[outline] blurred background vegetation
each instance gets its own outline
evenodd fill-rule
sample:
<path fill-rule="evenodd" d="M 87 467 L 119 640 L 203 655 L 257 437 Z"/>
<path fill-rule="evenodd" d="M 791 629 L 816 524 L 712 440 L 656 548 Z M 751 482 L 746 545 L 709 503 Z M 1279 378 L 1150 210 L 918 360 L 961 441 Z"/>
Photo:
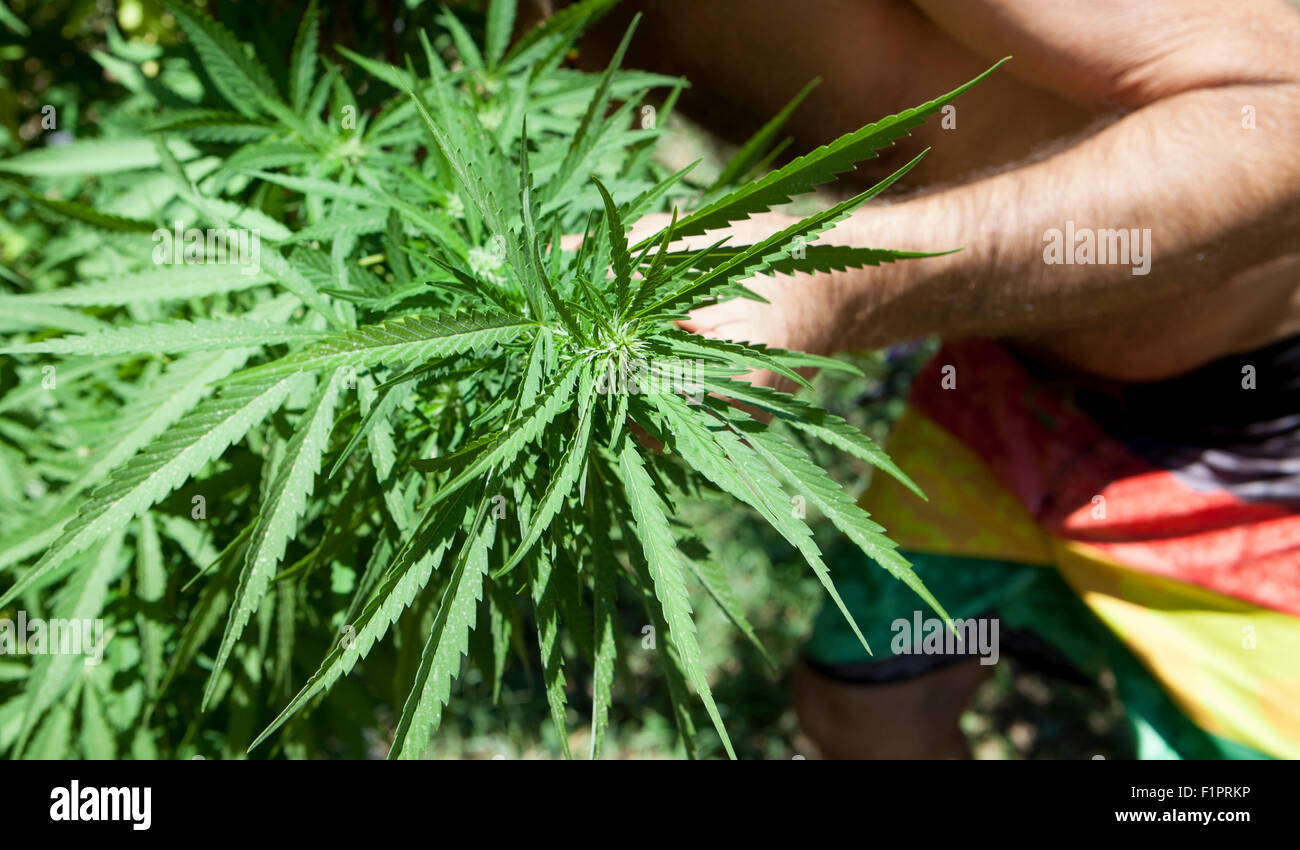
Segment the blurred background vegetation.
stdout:
<path fill-rule="evenodd" d="M 148 0 L 9 0 L 0 3 L 0 156 L 105 133 L 114 121 L 131 117 L 134 93 L 156 90 L 162 69 L 188 63 L 183 54 L 166 50 L 182 40 L 176 21 Z M 724 719 L 741 758 L 817 757 L 800 733 L 788 697 L 789 676 L 824 595 L 818 583 L 776 534 L 739 508 L 698 505 L 689 519 L 714 546 L 715 552 L 745 578 L 734 591 L 781 672 L 773 675 L 755 650 L 711 604 L 697 604 L 702 642 Z M 1047 679 L 1005 658 L 961 721 L 977 758 L 1124 758 L 1133 752 L 1111 684 L 1106 678 L 1089 689 Z M 469 676 L 452 702 L 429 756 L 473 758 L 547 758 L 559 751 L 540 684 L 521 667 L 504 683 L 501 705 L 492 704 L 490 686 Z M 900 411 L 912 374 L 934 345 L 923 343 L 859 358 L 867 379 L 818 378 L 816 386 L 824 404 L 881 441 Z M 656 758 L 682 756 L 660 678 L 648 653 L 626 659 L 636 690 L 617 700 L 605 752 L 614 757 Z M 327 5 L 323 45 L 340 44 L 395 58 L 405 51 L 416 27 L 431 18 L 436 4 L 413 0 L 366 0 Z M 383 756 L 394 719 L 391 708 L 361 688 L 342 683 L 320 709 L 339 735 L 305 757 Z M 257 49 L 274 74 L 282 71 L 303 3 L 220 0 L 206 4 L 210 13 Z M 4 197 L 0 228 L 0 276 L 16 282 L 49 261 L 42 249 L 56 230 L 16 198 Z M 674 114 L 663 156 L 677 165 L 703 155 L 715 169 L 728 153 L 719 142 Z M 865 489 L 870 471 L 827 454 L 822 463 L 840 480 Z M 824 548 L 830 550 L 836 531 L 824 521 L 814 526 Z M 58 111 L 58 130 L 44 130 L 40 119 L 46 105 Z M 458 4 L 467 23 L 481 26 L 481 16 L 473 2 Z M 569 687 L 584 687 L 591 671 L 575 671 Z M 640 631 L 639 612 L 627 611 L 626 629 Z M 14 377 L 0 365 L 0 392 L 9 388 Z M 582 713 L 583 694 L 570 694 L 571 711 Z M 804 209 L 825 203 L 813 196 L 797 202 Z M 584 750 L 581 731 L 574 735 L 574 751 Z M 584 729 L 583 718 L 573 717 L 570 728 Z"/>

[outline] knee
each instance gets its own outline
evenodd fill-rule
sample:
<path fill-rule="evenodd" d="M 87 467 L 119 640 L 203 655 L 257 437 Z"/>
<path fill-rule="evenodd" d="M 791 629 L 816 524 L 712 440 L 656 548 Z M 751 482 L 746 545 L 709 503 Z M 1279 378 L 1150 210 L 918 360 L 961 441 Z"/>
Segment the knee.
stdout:
<path fill-rule="evenodd" d="M 958 663 L 909 680 L 876 685 L 860 685 L 838 682 L 802 665 L 794 673 L 793 702 L 802 729 L 827 759 L 913 759 L 970 758 L 970 751 L 957 721 L 977 687 L 989 676 L 988 668 L 973 663 Z"/>

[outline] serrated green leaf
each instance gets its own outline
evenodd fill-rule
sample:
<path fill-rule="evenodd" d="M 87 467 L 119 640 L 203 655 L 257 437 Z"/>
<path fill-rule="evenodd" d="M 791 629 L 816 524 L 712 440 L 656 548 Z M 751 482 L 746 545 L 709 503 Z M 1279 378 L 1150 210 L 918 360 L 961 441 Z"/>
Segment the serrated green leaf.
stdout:
<path fill-rule="evenodd" d="M 803 257 L 788 256 L 768 263 L 767 272 L 781 274 L 824 272 L 866 267 L 899 260 L 938 257 L 950 252 L 922 252 L 850 247 L 837 245 L 809 245 L 802 248 Z M 717 247 L 707 253 L 671 252 L 664 259 L 669 262 L 679 262 L 690 259 L 692 268 L 706 271 L 733 260 L 748 249 L 744 246 L 728 246 Z"/>
<path fill-rule="evenodd" d="M 84 204 L 60 199 L 49 198 L 8 180 L 0 180 L 0 187 L 23 197 L 37 208 L 54 217 L 93 227 L 105 231 L 121 233 L 143 233 L 150 232 L 155 228 L 148 222 L 98 211 Z"/>
<path fill-rule="evenodd" d="M 137 534 L 136 557 L 136 575 L 137 595 L 143 603 L 159 603 L 165 594 L 167 578 L 159 538 L 151 512 L 146 510 L 140 516 Z M 156 697 L 164 670 L 164 636 L 162 626 L 147 608 L 136 615 L 140 638 L 140 650 L 146 688 L 150 696 Z"/>
<path fill-rule="evenodd" d="M 771 119 L 764 124 L 736 153 L 728 162 L 710 188 L 710 192 L 724 190 L 743 178 L 760 160 L 764 151 L 770 147 L 776 135 L 785 124 L 793 112 L 820 82 L 820 78 L 815 78 L 807 84 Z"/>
<path fill-rule="evenodd" d="M 144 510 L 196 473 L 280 405 L 287 395 L 297 376 L 287 376 L 278 380 L 237 386 L 202 404 L 115 474 L 111 481 L 93 492 L 78 514 L 36 565 L 23 574 L 0 598 L 0 607 L 6 605 L 27 587 L 71 556 L 83 551 Z"/>
<path fill-rule="evenodd" d="M 617 207 L 605 186 L 598 178 L 593 177 L 593 181 L 600 193 L 605 207 L 605 220 L 609 237 L 615 275 L 616 294 L 615 303 L 620 316 L 628 304 L 632 270 L 632 260 L 629 250 L 623 222 Z"/>
<path fill-rule="evenodd" d="M 31 177 L 61 177 L 111 173 L 157 167 L 160 162 L 154 140 L 142 137 L 85 139 L 64 145 L 34 149 L 0 161 L 0 171 Z M 187 161 L 199 155 L 197 149 L 186 142 L 174 139 L 167 142 L 169 148 L 178 160 Z"/>
<path fill-rule="evenodd" d="M 507 49 L 513 30 L 516 14 L 516 0 L 489 0 L 486 27 L 486 49 L 489 68 L 494 69 L 498 66 Z"/>
<path fill-rule="evenodd" d="M 267 71 L 258 60 L 250 56 L 229 30 L 200 10 L 181 0 L 163 0 L 177 20 L 197 52 L 214 85 L 229 104 L 245 115 L 256 115 L 269 99 L 277 97 L 275 85 Z"/>
<path fill-rule="evenodd" d="M 572 40 L 578 31 L 598 19 L 617 4 L 618 0 L 580 0 L 547 17 L 520 38 L 504 59 L 502 65 L 508 67 L 523 63 L 539 53 L 544 53 L 550 49 L 548 42 L 566 44 Z"/>
<path fill-rule="evenodd" d="M 709 389 L 725 397 L 736 399 L 776 414 L 789 426 L 803 431 L 889 474 L 921 498 L 927 498 L 917 485 L 896 466 L 879 446 L 840 417 L 788 395 L 765 387 L 754 386 L 745 381 L 729 380 L 716 380 L 704 375 L 699 381 Z"/>
<path fill-rule="evenodd" d="M 204 692 L 202 707 L 205 711 L 210 702 L 221 673 L 243 629 L 258 608 L 291 538 L 296 534 L 298 521 L 307 507 L 334 422 L 334 410 L 343 380 L 342 374 L 336 372 L 325 379 L 304 413 L 280 463 L 279 471 L 263 499 L 256 526 L 249 541 L 244 565 L 229 621 Z"/>
<path fill-rule="evenodd" d="M 617 655 L 616 584 L 618 565 L 614 562 L 607 549 L 598 545 L 593 547 L 593 580 L 595 661 L 592 670 L 592 723 L 590 760 L 599 760 L 611 706 L 615 663 Z"/>
<path fill-rule="evenodd" d="M 829 208 L 804 218 L 756 244 L 744 247 L 712 269 L 660 298 L 639 312 L 638 316 L 679 308 L 725 285 L 764 272 L 803 246 L 798 240 L 807 240 L 832 227 L 860 205 L 875 197 L 911 170 L 927 154 L 928 148 L 892 174 L 869 189 Z M 685 232 L 679 227 L 676 235 L 682 236 Z M 713 253 L 717 248 L 709 248 L 706 252 Z"/>
<path fill-rule="evenodd" d="M 847 134 L 803 156 L 750 184 L 746 184 L 682 220 L 678 228 L 679 237 L 697 235 L 788 202 L 793 196 L 807 192 L 845 172 L 855 169 L 854 163 L 874 156 L 876 151 L 891 144 L 908 133 L 925 119 L 984 79 L 1003 63 L 1004 58 L 972 80 L 948 93 L 919 106 L 888 117 Z"/>
<path fill-rule="evenodd" d="M 573 384 L 577 376 L 577 366 L 571 363 L 547 386 L 534 403 L 481 449 L 462 471 L 442 486 L 429 500 L 429 504 L 435 504 L 458 490 L 474 478 L 489 469 L 502 468 L 510 463 L 525 445 L 534 439 L 562 412 L 573 402 Z M 415 461 L 416 469 L 427 470 L 432 461 Z"/>
<path fill-rule="evenodd" d="M 946 622 L 950 619 L 946 611 L 911 568 L 910 564 L 897 552 L 896 545 L 885 536 L 885 529 L 870 519 L 868 515 L 796 445 L 775 435 L 766 428 L 748 428 L 744 432 L 747 442 L 794 487 L 812 503 L 861 550 L 915 592 Z"/>
<path fill-rule="evenodd" d="M 243 271 L 249 267 L 225 264 L 164 265 L 157 269 L 40 292 L 0 297 L 0 311 L 5 303 L 28 304 L 54 304 L 68 306 L 115 306 L 144 303 L 159 303 L 242 291 L 267 284 L 271 279 L 263 273 L 248 274 Z"/>
<path fill-rule="evenodd" d="M 58 338 L 0 348 L 0 353 L 13 354 L 48 353 L 52 354 L 108 356 L 221 351 L 240 346 L 252 347 L 290 342 L 311 342 L 322 335 L 306 329 L 243 319 L 216 319 L 198 318 L 193 320 L 180 319 L 116 327 L 86 335 Z"/>
<path fill-rule="evenodd" d="M 482 527 L 463 551 L 451 573 L 423 653 L 419 670 L 395 732 L 389 758 L 416 759 L 423 754 L 431 734 L 440 725 L 442 710 L 450 696 L 451 684 L 458 674 L 462 656 L 467 653 L 469 633 L 474 626 L 477 603 L 481 600 L 488 569 L 488 555 L 496 532 L 495 521 L 489 518 L 482 520 Z"/>
<path fill-rule="evenodd" d="M 546 491 L 533 513 L 528 527 L 519 545 L 493 578 L 499 578 L 513 569 L 527 554 L 558 514 L 562 504 L 576 483 L 588 456 L 588 442 L 590 437 L 595 409 L 592 397 L 594 381 L 589 372 L 584 371 L 580 377 L 577 407 L 580 412 L 577 429 L 557 466 L 554 474 L 548 483 Z"/>
<path fill-rule="evenodd" d="M 810 529 L 792 508 L 792 502 L 780 484 L 756 456 L 753 448 L 744 444 L 729 431 L 719 428 L 701 405 L 691 410 L 679 397 L 664 394 L 647 397 L 672 426 L 673 446 L 691 466 L 732 496 L 752 507 L 803 556 L 848 622 L 864 648 L 871 653 L 866 641 L 835 587 Z"/>
<path fill-rule="evenodd" d="M 49 329 L 77 333 L 90 333 L 106 329 L 107 325 L 101 320 L 81 312 L 57 306 L 32 303 L 14 297 L 0 297 L 0 305 L 4 306 L 0 313 L 0 333 L 6 334 Z"/>
<path fill-rule="evenodd" d="M 559 639 L 560 630 L 559 577 L 555 575 L 555 564 L 546 554 L 540 553 L 533 560 L 531 580 L 540 658 L 543 671 L 543 684 L 553 726 L 556 732 L 564 759 L 571 759 L 566 718 L 566 706 L 564 662 Z"/>
<path fill-rule="evenodd" d="M 91 683 L 86 683 L 82 690 L 82 718 L 79 741 L 84 757 L 89 760 L 109 760 L 117 757 L 114 735 L 106 719 L 103 705 Z"/>
<path fill-rule="evenodd" d="M 30 695 L 17 750 L 22 751 L 26 740 L 43 714 L 73 686 L 77 675 L 89 663 L 95 663 L 96 653 L 101 661 L 104 647 L 101 643 L 88 654 L 85 625 L 100 618 L 108 593 L 108 585 L 123 565 L 120 559 L 122 535 L 120 530 L 107 538 L 96 552 L 74 570 L 59 600 L 56 619 L 76 629 L 73 633 L 83 641 L 80 646 L 47 646 L 48 653 L 40 656 L 26 685 Z M 104 637 L 91 628 L 90 643 Z M 53 634 L 47 634 L 46 640 L 53 640 Z"/>
<path fill-rule="evenodd" d="M 289 65 L 290 72 L 289 81 L 290 102 L 294 110 L 299 112 L 303 111 L 317 71 L 317 53 L 319 38 L 319 16 L 316 1 L 311 0 L 303 16 L 294 42 Z"/>
<path fill-rule="evenodd" d="M 434 569 L 440 565 L 450 545 L 452 536 L 459 528 L 464 517 L 465 505 L 460 501 L 451 501 L 428 513 L 421 530 L 414 538 L 418 545 L 411 547 L 395 561 L 363 610 L 344 632 L 343 638 L 328 654 L 317 671 L 275 720 L 248 746 L 250 752 L 298 712 L 314 697 L 330 688 L 340 677 L 348 673 L 365 656 L 427 584 Z"/>
<path fill-rule="evenodd" d="M 468 313 L 463 315 L 442 317 L 432 314 L 407 316 L 331 336 L 294 354 L 235 375 L 229 380 L 233 383 L 261 381 L 271 377 L 304 371 L 319 372 L 346 367 L 361 369 L 378 365 L 411 363 L 483 348 L 509 340 L 534 322 L 524 318 L 490 313 Z"/>
<path fill-rule="evenodd" d="M 688 598 L 670 527 L 665 516 L 665 510 L 637 450 L 630 441 L 625 441 L 619 456 L 619 469 L 627 499 L 635 520 L 635 530 L 646 558 L 646 564 L 668 628 L 668 636 L 679 655 L 683 669 L 701 698 L 729 756 L 734 759 L 735 753 L 724 727 L 705 674 Z"/>
<path fill-rule="evenodd" d="M 683 556 L 683 560 L 730 622 L 740 631 L 761 656 L 770 671 L 776 672 L 777 668 L 775 662 L 762 644 L 744 612 L 738 599 L 731 586 L 730 580 L 718 563 L 711 558 L 697 559 Z"/>

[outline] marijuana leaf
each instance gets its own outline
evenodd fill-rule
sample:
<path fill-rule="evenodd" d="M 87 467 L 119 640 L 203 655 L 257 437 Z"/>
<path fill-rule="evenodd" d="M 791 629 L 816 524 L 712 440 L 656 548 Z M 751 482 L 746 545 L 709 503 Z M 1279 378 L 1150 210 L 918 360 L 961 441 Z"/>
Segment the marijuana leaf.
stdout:
<path fill-rule="evenodd" d="M 791 498 L 805 498 L 847 540 L 946 616 L 886 535 L 806 449 L 812 438 L 917 488 L 872 440 L 814 402 L 746 383 L 736 376 L 766 368 L 806 386 L 800 368 L 861 374 L 842 360 L 684 333 L 674 322 L 694 307 L 737 295 L 754 275 L 847 269 L 933 254 L 807 243 L 904 176 L 916 159 L 873 187 L 754 243 L 673 252 L 674 241 L 747 217 L 833 179 L 904 135 L 975 83 L 854 132 L 763 175 L 781 148 L 776 138 L 811 84 L 737 152 L 712 187 L 650 155 L 664 128 L 634 121 L 653 88 L 666 116 L 685 82 L 621 67 L 636 21 L 600 74 L 565 66 L 574 39 L 615 0 L 580 0 L 511 42 L 518 9 L 514 0 L 490 0 L 483 18 L 446 10 L 403 36 L 401 67 L 379 60 L 379 43 L 324 47 L 331 9 L 310 3 L 279 57 L 256 51 L 191 3 L 166 0 L 198 63 L 164 61 L 148 75 L 120 44 L 97 56 L 130 95 L 105 105 L 104 135 L 2 159 L 0 187 L 40 256 L 0 273 L 0 389 L 0 609 L 15 603 L 72 617 L 102 618 L 113 635 L 112 675 L 79 678 L 66 660 L 22 662 L 26 694 L 0 688 L 0 752 L 38 756 L 193 756 L 202 745 L 234 758 L 248 751 L 304 756 L 325 739 L 364 748 L 359 732 L 309 708 L 328 698 L 400 702 L 389 756 L 418 759 L 449 709 L 464 666 L 479 671 L 461 687 L 505 703 L 511 654 L 535 667 L 561 752 L 568 757 L 571 687 L 591 671 L 591 758 L 600 757 L 612 720 L 629 606 L 661 641 L 655 656 L 686 755 L 705 753 L 690 711 L 695 692 L 728 756 L 734 756 L 695 623 L 692 593 L 699 590 L 769 662 L 728 570 L 681 513 L 699 499 L 728 499 L 756 513 L 807 563 L 831 600 L 848 617 L 808 522 L 791 510 Z M 674 205 L 671 225 L 631 246 L 629 224 Z M 236 233 L 256 256 L 234 258 L 205 246 Z M 761 423 L 723 398 L 772 415 Z M 575 250 L 560 236 L 585 234 Z"/>

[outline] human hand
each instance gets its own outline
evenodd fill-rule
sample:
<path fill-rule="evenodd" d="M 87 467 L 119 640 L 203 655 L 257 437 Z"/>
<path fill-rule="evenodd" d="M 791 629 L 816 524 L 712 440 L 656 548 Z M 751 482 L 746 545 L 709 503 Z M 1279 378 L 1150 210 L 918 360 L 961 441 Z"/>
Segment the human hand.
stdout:
<path fill-rule="evenodd" d="M 756 275 L 742 283 L 746 288 L 765 299 L 767 303 L 744 298 L 736 298 L 696 309 L 679 324 L 685 330 L 708 337 L 735 342 L 744 342 L 823 355 L 833 354 L 838 346 L 840 320 L 832 291 L 836 285 L 831 274 Z M 728 247 L 755 244 L 797 222 L 797 218 L 778 213 L 764 213 L 721 229 L 675 241 L 669 248 L 674 251 L 701 250 L 729 235 Z M 672 219 L 666 214 L 655 214 L 638 220 L 631 230 L 630 241 L 634 244 L 661 231 Z M 767 370 L 762 370 L 737 377 L 751 383 L 789 392 L 797 387 L 790 379 Z M 813 370 L 800 370 L 806 378 Z"/>

